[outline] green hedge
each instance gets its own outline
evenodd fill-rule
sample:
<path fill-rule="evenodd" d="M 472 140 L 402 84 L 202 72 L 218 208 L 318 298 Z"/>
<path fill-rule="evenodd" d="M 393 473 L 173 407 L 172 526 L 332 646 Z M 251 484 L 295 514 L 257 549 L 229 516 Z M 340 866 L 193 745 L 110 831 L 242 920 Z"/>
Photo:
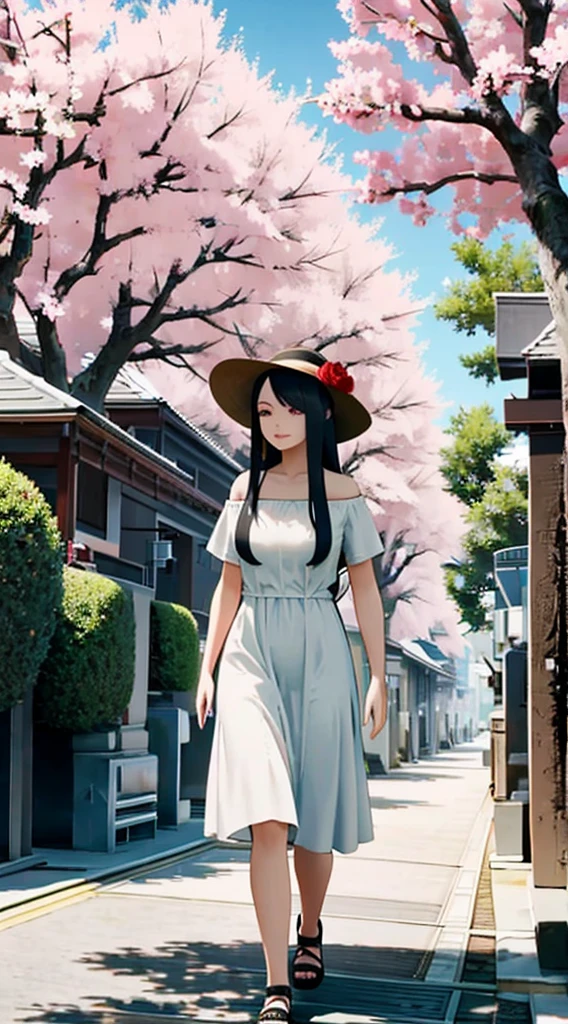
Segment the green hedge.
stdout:
<path fill-rule="evenodd" d="M 151 607 L 150 672 L 149 690 L 169 690 L 190 691 L 196 688 L 199 671 L 199 639 L 198 628 L 195 618 L 186 607 L 168 602 L 153 601 Z"/>
<path fill-rule="evenodd" d="M 55 624 L 56 610 L 61 603 L 63 552 L 60 534 L 48 503 L 35 484 L 1 458 L 0 470 L 0 712 L 14 706 L 36 682 L 40 666 L 46 654 Z"/>
<path fill-rule="evenodd" d="M 37 689 L 36 718 L 51 727 L 77 733 L 115 725 L 127 707 L 134 687 L 135 653 L 135 627 L 132 595 L 107 578 L 88 571 L 66 568 L 64 572 L 64 593 L 62 610 L 59 615 L 47 658 L 41 668 Z"/>

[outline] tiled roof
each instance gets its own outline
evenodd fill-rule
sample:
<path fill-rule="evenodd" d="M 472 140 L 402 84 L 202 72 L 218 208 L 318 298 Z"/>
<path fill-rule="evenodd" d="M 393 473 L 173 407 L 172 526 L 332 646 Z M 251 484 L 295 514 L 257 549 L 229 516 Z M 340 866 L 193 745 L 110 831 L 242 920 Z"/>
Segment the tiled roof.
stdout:
<path fill-rule="evenodd" d="M 547 326 L 538 337 L 523 349 L 521 354 L 531 361 L 536 360 L 552 360 L 560 358 L 556 326 L 553 319 Z"/>
<path fill-rule="evenodd" d="M 0 420 L 3 415 L 44 416 L 79 413 L 106 432 L 132 449 L 173 474 L 185 485 L 195 491 L 191 477 L 170 460 L 142 442 L 133 437 L 119 426 L 69 395 L 47 383 L 43 378 L 32 373 L 10 359 L 6 351 L 0 349 Z M 195 492 L 197 503 L 209 510 L 209 506 L 219 508 L 219 503 L 213 499 Z"/>
<path fill-rule="evenodd" d="M 33 414 L 34 412 L 43 414 L 77 410 L 81 407 L 79 402 L 75 399 L 49 384 L 42 378 L 35 375 L 24 369 L 10 359 L 7 352 L 0 350 L 0 414 L 15 413 Z"/>
<path fill-rule="evenodd" d="M 402 639 L 399 644 L 406 655 L 414 660 L 419 662 L 432 669 L 438 674 L 448 678 L 454 678 L 454 673 L 451 669 L 446 659 L 445 664 L 436 659 L 436 660 L 428 655 L 419 641 L 407 639 Z"/>
<path fill-rule="evenodd" d="M 242 470 L 242 466 L 223 445 L 218 442 L 206 431 L 169 404 L 151 382 L 145 374 L 132 364 L 128 364 L 122 367 L 110 388 L 105 400 L 105 405 L 109 406 L 132 403 L 141 404 L 161 404 L 169 409 L 208 447 L 235 469 Z M 41 354 L 34 323 L 23 304 L 18 302 L 15 313 L 17 332 L 22 343 L 40 358 Z"/>
<path fill-rule="evenodd" d="M 242 465 L 234 459 L 230 452 L 221 445 L 206 431 L 169 404 L 146 376 L 133 366 L 126 365 L 121 368 L 106 397 L 105 404 L 110 408 L 117 405 L 126 404 L 156 404 L 163 405 L 172 411 L 178 419 L 182 422 L 203 442 L 230 464 L 232 468 L 242 470 Z"/>
<path fill-rule="evenodd" d="M 131 402 L 142 403 L 165 403 L 163 397 L 142 372 L 132 366 L 127 365 L 120 369 L 107 394 L 105 404 L 111 405 L 119 403 Z"/>

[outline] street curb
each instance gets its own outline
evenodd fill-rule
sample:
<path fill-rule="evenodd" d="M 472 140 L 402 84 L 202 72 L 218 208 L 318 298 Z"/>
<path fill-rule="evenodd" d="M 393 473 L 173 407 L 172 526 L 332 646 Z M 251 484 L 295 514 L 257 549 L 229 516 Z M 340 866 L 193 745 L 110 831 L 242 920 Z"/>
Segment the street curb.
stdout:
<path fill-rule="evenodd" d="M 433 983 L 455 984 L 461 976 L 467 951 L 476 897 L 484 861 L 485 852 L 493 819 L 493 800 L 488 789 L 480 807 L 461 858 L 461 865 L 453 887 L 442 910 L 437 927 L 438 935 L 435 940 L 431 963 L 424 980 Z"/>
<path fill-rule="evenodd" d="M 116 882 L 138 876 L 149 868 L 159 868 L 216 847 L 218 845 L 214 839 L 202 838 L 167 851 L 133 860 L 118 867 L 108 868 L 94 871 L 89 877 L 75 878 L 70 881 L 60 881 L 46 887 L 44 892 L 28 896 L 23 893 L 16 897 L 14 901 L 0 910 L 0 931 L 31 918 L 50 911 L 56 907 L 86 899 L 108 882 Z"/>

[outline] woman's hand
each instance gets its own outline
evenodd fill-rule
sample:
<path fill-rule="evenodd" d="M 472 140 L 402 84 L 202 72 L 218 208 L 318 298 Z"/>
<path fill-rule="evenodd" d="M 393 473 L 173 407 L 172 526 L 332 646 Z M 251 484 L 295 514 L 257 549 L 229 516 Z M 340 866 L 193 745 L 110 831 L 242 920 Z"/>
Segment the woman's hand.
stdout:
<path fill-rule="evenodd" d="M 211 712 L 215 690 L 215 684 L 212 675 L 207 672 L 202 672 L 200 676 L 196 696 L 196 710 L 199 729 L 203 729 L 206 719 Z"/>
<path fill-rule="evenodd" d="M 370 739 L 374 739 L 383 728 L 386 722 L 388 709 L 388 696 L 386 682 L 377 676 L 372 676 L 371 681 L 366 696 L 365 702 L 363 723 L 366 727 L 371 717 L 373 722 Z"/>

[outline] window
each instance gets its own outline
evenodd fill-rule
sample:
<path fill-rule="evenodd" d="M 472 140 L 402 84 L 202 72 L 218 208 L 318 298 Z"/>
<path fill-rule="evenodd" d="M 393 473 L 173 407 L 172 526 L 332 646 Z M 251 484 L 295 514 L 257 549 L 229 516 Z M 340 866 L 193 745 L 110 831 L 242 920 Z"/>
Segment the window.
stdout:
<path fill-rule="evenodd" d="M 135 427 L 135 438 L 147 446 L 159 452 L 160 450 L 160 431 L 156 429 L 140 427 Z"/>
<path fill-rule="evenodd" d="M 86 527 L 88 532 L 93 532 L 105 538 L 107 527 L 108 477 L 104 472 L 86 463 L 80 463 L 78 471 L 77 518 L 79 527 Z"/>

